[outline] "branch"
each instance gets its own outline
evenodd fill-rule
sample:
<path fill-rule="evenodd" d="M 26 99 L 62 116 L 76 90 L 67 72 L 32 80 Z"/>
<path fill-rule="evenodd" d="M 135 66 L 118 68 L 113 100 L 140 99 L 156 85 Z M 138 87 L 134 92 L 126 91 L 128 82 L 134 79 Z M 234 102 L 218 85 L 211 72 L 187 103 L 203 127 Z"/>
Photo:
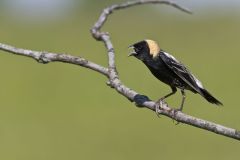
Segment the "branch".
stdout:
<path fill-rule="evenodd" d="M 92 26 L 91 32 L 93 36 L 96 40 L 101 40 L 103 32 L 100 32 L 100 30 L 106 21 L 108 16 L 112 13 L 113 13 L 114 10 L 118 10 L 127 8 L 139 5 L 150 4 L 162 4 L 169 5 L 184 12 L 191 14 L 192 12 L 188 9 L 173 2 L 168 0 L 138 0 L 136 1 L 128 1 L 124 3 L 120 4 L 115 4 L 111 6 L 104 9 L 101 14 L 98 20 L 93 27 Z"/>
<path fill-rule="evenodd" d="M 64 54 L 53 53 L 42 51 L 36 51 L 18 48 L 14 47 L 10 45 L 0 43 L 0 50 L 1 50 L 18 55 L 19 55 L 32 58 L 36 60 L 37 62 L 45 64 L 51 62 L 60 62 L 78 65 L 84 67 L 91 69 L 100 73 L 106 76 L 108 76 L 108 69 L 102 66 L 92 62 L 80 57 Z"/>
<path fill-rule="evenodd" d="M 136 105 L 140 107 L 144 107 L 149 109 L 155 111 L 156 106 L 157 104 L 149 99 L 147 96 L 141 95 L 135 91 L 127 87 L 120 81 L 117 70 L 115 64 L 115 54 L 113 46 L 109 34 L 101 31 L 101 29 L 106 21 L 109 15 L 115 10 L 123 9 L 137 5 L 150 4 L 156 3 L 157 4 L 164 4 L 169 5 L 187 13 L 192 13 L 189 10 L 173 2 L 166 0 L 139 0 L 137 1 L 133 1 L 111 6 L 104 9 L 101 14 L 99 18 L 91 30 L 92 35 L 95 39 L 103 42 L 104 43 L 108 53 L 109 71 L 109 77 L 110 85 L 114 88 L 121 94 L 127 98 L 131 101 L 136 103 Z M 221 125 L 217 124 L 190 116 L 179 111 L 173 109 L 173 107 L 169 107 L 165 102 L 161 107 L 161 114 L 171 118 L 177 121 L 200 128 L 219 134 L 235 139 L 240 140 L 240 132 L 234 129 L 225 127 Z"/>
<path fill-rule="evenodd" d="M 173 2 L 166 0 L 139 0 L 135 1 L 131 1 L 116 5 L 116 4 L 106 8 L 103 10 L 99 18 L 92 28 L 91 31 L 92 35 L 95 39 L 103 42 L 107 50 L 108 58 L 108 69 L 98 64 L 89 61 L 83 58 L 65 54 L 61 54 L 46 52 L 35 51 L 18 48 L 8 45 L 0 43 L 0 50 L 1 50 L 18 55 L 29 57 L 34 59 L 41 63 L 58 62 L 62 62 L 77 65 L 88 68 L 106 76 L 109 80 L 108 85 L 113 88 L 132 102 L 135 102 L 136 106 L 140 107 L 144 107 L 154 111 L 156 107 L 156 103 L 152 101 L 146 96 L 142 95 L 131 89 L 126 86 L 120 81 L 115 63 L 115 53 L 113 45 L 110 39 L 110 35 L 106 32 L 102 32 L 101 29 L 106 21 L 108 17 L 113 11 L 144 4 L 162 4 L 169 5 L 182 11 L 189 13 L 192 13 L 189 10 Z M 169 106 L 164 102 L 161 106 L 160 114 L 164 115 L 177 121 L 183 123 L 193 126 L 225 136 L 239 140 L 240 140 L 240 132 L 234 129 L 230 128 L 201 119 L 191 116 L 176 110 Z"/>

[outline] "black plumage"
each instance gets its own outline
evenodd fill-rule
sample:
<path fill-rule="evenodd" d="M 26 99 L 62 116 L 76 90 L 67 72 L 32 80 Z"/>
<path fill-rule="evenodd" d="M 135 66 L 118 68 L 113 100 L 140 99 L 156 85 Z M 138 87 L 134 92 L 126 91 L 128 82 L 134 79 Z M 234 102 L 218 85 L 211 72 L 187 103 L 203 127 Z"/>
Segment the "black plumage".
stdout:
<path fill-rule="evenodd" d="M 152 40 L 144 40 L 131 45 L 131 46 L 134 50 L 130 55 L 130 56 L 134 56 L 143 62 L 149 69 L 154 76 L 158 79 L 171 87 L 172 91 L 172 92 L 160 98 L 160 102 L 161 101 L 170 96 L 176 93 L 178 87 L 181 91 L 182 95 L 182 102 L 180 107 L 179 110 L 182 110 L 185 99 L 185 90 L 189 90 L 193 92 L 193 93 L 197 93 L 204 97 L 208 102 L 218 105 L 222 105 L 222 103 L 215 98 L 204 88 L 202 84 L 184 65 L 179 61 L 171 55 L 166 52 L 162 50 L 156 42 Z"/>

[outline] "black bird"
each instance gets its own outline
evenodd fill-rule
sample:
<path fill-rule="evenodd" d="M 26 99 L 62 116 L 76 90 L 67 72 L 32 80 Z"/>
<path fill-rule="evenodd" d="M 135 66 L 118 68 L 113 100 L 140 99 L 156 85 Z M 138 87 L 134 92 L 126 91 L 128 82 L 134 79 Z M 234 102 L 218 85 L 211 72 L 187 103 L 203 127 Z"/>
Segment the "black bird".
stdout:
<path fill-rule="evenodd" d="M 200 81 L 178 60 L 168 53 L 162 50 L 156 42 L 152 40 L 143 40 L 132 45 L 129 47 L 134 49 L 134 51 L 129 54 L 129 56 L 133 56 L 137 58 L 143 62 L 148 68 L 154 76 L 158 79 L 171 87 L 172 91 L 172 92 L 166 95 L 159 99 L 159 102 L 161 102 L 168 97 L 176 93 L 178 87 L 181 90 L 182 98 L 181 106 L 180 106 L 179 110 L 182 111 L 185 99 L 185 90 L 189 90 L 193 92 L 193 93 L 197 93 L 201 95 L 203 97 L 209 102 L 218 105 L 223 105 L 220 101 L 215 98 L 205 89 Z"/>

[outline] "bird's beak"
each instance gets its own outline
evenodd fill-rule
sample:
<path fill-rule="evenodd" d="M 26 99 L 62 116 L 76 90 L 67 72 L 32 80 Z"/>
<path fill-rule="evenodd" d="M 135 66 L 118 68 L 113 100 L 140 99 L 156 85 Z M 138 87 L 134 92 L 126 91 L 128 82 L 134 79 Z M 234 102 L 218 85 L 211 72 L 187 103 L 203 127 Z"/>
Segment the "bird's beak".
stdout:
<path fill-rule="evenodd" d="M 128 57 L 133 56 L 137 54 L 134 50 L 132 53 L 131 51 L 128 55 Z"/>
<path fill-rule="evenodd" d="M 131 51 L 128 55 L 128 57 L 138 54 L 134 51 Z M 134 49 L 134 46 L 130 45 L 132 46 L 127 47 L 130 49 Z"/>

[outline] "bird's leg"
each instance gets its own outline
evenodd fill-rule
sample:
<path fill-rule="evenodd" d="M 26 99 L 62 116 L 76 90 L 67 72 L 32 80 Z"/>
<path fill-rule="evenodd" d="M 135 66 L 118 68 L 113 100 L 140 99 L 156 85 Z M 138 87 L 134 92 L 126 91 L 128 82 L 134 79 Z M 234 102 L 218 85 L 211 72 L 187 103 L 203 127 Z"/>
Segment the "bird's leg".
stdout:
<path fill-rule="evenodd" d="M 176 93 L 177 89 L 176 87 L 172 87 L 171 86 L 172 92 L 166 95 L 159 99 L 156 103 L 155 111 L 158 116 L 159 116 L 160 112 L 160 108 L 161 108 L 163 104 L 163 100 Z"/>
<path fill-rule="evenodd" d="M 183 107 L 186 97 L 184 89 L 181 89 L 182 99 L 181 105 L 179 109 L 177 110 L 182 111 L 183 109 Z"/>
<path fill-rule="evenodd" d="M 178 111 L 182 111 L 183 109 L 183 107 L 186 97 L 184 89 L 181 89 L 182 99 L 181 105 L 178 109 L 174 110 L 174 114 L 172 120 L 173 118 L 173 122 L 176 120 L 174 119 L 176 115 L 176 114 Z M 181 122 L 178 122 L 177 119 L 175 125 L 177 125 Z"/>

